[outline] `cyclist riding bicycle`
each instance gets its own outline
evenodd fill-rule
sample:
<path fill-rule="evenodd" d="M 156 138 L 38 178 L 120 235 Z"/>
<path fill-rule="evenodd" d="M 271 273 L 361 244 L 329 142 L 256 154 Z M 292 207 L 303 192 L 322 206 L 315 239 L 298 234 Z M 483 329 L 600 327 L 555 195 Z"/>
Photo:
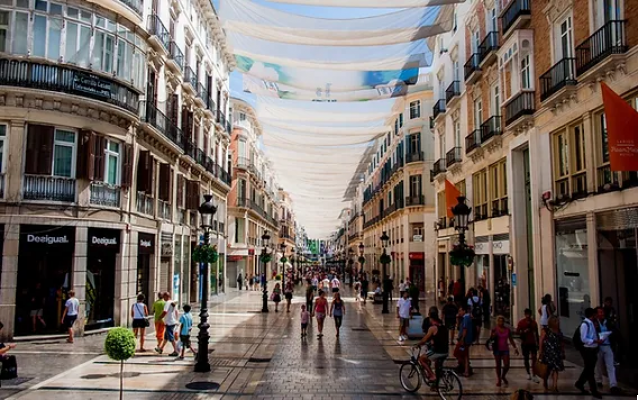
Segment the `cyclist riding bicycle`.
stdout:
<path fill-rule="evenodd" d="M 436 360 L 442 360 L 448 357 L 449 348 L 448 341 L 449 340 L 447 328 L 443 325 L 441 320 L 438 315 L 438 310 L 434 309 L 429 312 L 430 326 L 426 334 L 420 342 L 416 346 L 420 347 L 427 344 L 428 350 L 419 357 L 419 362 L 426 372 L 428 381 L 432 381 L 436 379 L 436 376 L 430 366 L 430 361 L 438 362 Z"/>

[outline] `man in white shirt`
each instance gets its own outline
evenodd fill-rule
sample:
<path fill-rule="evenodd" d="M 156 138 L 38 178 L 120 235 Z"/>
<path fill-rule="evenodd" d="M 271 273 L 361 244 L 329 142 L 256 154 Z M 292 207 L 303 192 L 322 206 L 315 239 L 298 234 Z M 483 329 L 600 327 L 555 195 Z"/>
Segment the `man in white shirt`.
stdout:
<path fill-rule="evenodd" d="M 74 337 L 73 326 L 78 316 L 80 303 L 78 299 L 74 297 L 76 293 L 72 290 L 68 291 L 69 298 L 65 304 L 65 310 L 64 310 L 61 322 L 63 326 L 67 328 L 69 337 L 67 339 L 67 343 L 74 343 Z"/>
<path fill-rule="evenodd" d="M 598 358 L 599 345 L 604 341 L 599 339 L 597 331 L 593 321 L 596 317 L 595 309 L 590 308 L 585 309 L 585 318 L 580 327 L 580 338 L 583 346 L 580 351 L 584 362 L 584 368 L 579 378 L 575 383 L 575 387 L 580 390 L 582 394 L 590 394 L 584 387 L 585 382 L 587 382 L 592 396 L 601 400 L 602 397 L 597 388 L 595 378 L 595 369 Z"/>
<path fill-rule="evenodd" d="M 614 362 L 614 355 L 611 347 L 610 336 L 614 334 L 612 328 L 605 317 L 605 312 L 602 306 L 595 309 L 596 313 L 597 324 L 600 334 L 599 333 L 600 339 L 604 341 L 599 345 L 599 349 L 597 365 L 595 376 L 598 388 L 602 388 L 603 384 L 603 368 L 606 370 L 609 381 L 610 390 L 611 394 L 619 395 L 623 392 L 617 385 L 616 372 Z"/>
<path fill-rule="evenodd" d="M 337 276 L 338 275 L 335 275 L 331 282 L 332 292 L 332 293 L 336 293 L 339 292 L 340 282 Z"/>
<path fill-rule="evenodd" d="M 400 335 L 398 340 L 402 342 L 408 338 L 407 329 L 409 325 L 411 308 L 411 301 L 408 296 L 408 292 L 406 290 L 403 294 L 403 297 L 398 300 L 397 311 L 397 316 L 400 320 L 400 326 L 399 331 Z"/>
<path fill-rule="evenodd" d="M 171 296 L 170 292 L 165 292 L 164 297 L 166 303 L 165 304 L 164 310 L 161 315 L 165 325 L 164 339 L 160 347 L 155 348 L 157 353 L 162 354 L 164 348 L 167 343 L 171 342 L 174 352 L 168 355 L 174 357 L 178 356 L 177 348 L 174 330 L 178 322 L 178 310 L 175 302 L 171 301 Z"/>

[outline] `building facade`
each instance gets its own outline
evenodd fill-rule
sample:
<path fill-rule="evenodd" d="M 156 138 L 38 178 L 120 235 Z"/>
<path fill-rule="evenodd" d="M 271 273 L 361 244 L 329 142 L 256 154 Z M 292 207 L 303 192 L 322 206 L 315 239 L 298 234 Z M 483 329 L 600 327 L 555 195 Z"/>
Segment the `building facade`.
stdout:
<path fill-rule="evenodd" d="M 199 242 L 197 209 L 204 193 L 211 193 L 218 208 L 212 237 L 222 253 L 225 248 L 226 197 L 230 187 L 227 158 L 230 129 L 225 117 L 228 113 L 228 71 L 234 67 L 214 10 L 210 2 L 157 0 L 139 1 L 62 2 L 26 0 L 9 0 L 0 5 L 4 34 L 0 43 L 0 124 L 2 147 L 2 194 L 0 217 L 3 233 L 3 253 L 0 280 L 0 319 L 5 324 L 4 335 L 13 336 L 33 333 L 30 298 L 42 299 L 41 307 L 48 328 L 43 333 L 58 333 L 62 310 L 70 289 L 81 302 L 79 331 L 129 323 L 130 308 L 138 293 L 144 293 L 150 306 L 158 291 L 170 290 L 179 303 L 197 302 L 202 284 L 210 281 L 212 293 L 223 290 L 223 265 L 213 266 L 211 276 L 204 278 L 190 259 L 191 248 Z"/>
<path fill-rule="evenodd" d="M 638 95 L 635 81 L 631 77 L 638 65 L 636 58 L 638 39 L 635 20 L 638 10 L 633 2 L 625 0 L 551 1 L 512 0 L 508 1 L 474 1 L 463 21 L 468 59 L 464 69 L 465 90 L 461 90 L 460 98 L 467 108 L 467 123 L 461 123 L 461 161 L 437 174 L 435 186 L 440 193 L 445 177 L 464 190 L 473 208 L 471 238 L 478 254 L 475 264 L 466 271 L 466 286 L 485 283 L 493 294 L 493 312 L 519 318 L 524 308 L 538 309 L 541 296 L 548 292 L 555 299 L 563 331 L 574 331 L 586 307 L 600 305 L 605 297 L 611 297 L 619 312 L 621 332 L 628 338 L 636 328 L 631 312 L 633 299 L 629 291 L 636 272 L 636 212 L 638 176 L 636 172 L 617 173 L 610 170 L 606 127 L 599 82 L 603 81 L 635 107 Z M 454 235 L 449 220 L 440 220 L 439 243 Z M 448 268 L 443 262 L 448 247 L 440 246 L 439 271 Z M 437 211 L 442 218 L 445 210 L 439 200 Z M 636 354 L 634 345 L 626 354 Z"/>
<path fill-rule="evenodd" d="M 433 96 L 429 75 L 422 75 L 419 80 L 422 90 L 407 95 L 404 99 L 405 108 L 386 123 L 394 129 L 377 140 L 373 159 L 368 168 L 360 188 L 362 195 L 361 217 L 354 213 L 355 234 L 363 239 L 365 260 L 364 267 L 366 271 L 381 270 L 379 258 L 383 251 L 380 238 L 385 231 L 390 238 L 389 245 L 386 251 L 391 257 L 392 261 L 386 272 L 396 283 L 409 277 L 424 291 L 434 292 L 434 280 L 428 270 L 434 268 L 434 251 L 435 239 L 432 228 L 435 221 L 435 206 L 434 191 L 429 182 L 430 172 L 434 161 L 433 138 L 430 123 Z M 361 218 L 361 232 L 357 233 L 357 218 Z M 359 249 L 353 249 L 357 255 Z"/>
<path fill-rule="evenodd" d="M 279 237 L 280 250 L 282 244 L 283 246 L 282 256 L 283 256 L 290 260 L 296 250 L 296 233 L 293 206 L 293 202 L 289 194 L 281 188 L 279 188 L 278 193 L 279 219 L 280 224 Z"/>
<path fill-rule="evenodd" d="M 233 165 L 232 188 L 228 197 L 229 212 L 228 273 L 234 280 L 241 272 L 242 276 L 259 274 L 265 272 L 269 277 L 281 257 L 279 247 L 279 191 L 272 167 L 260 147 L 259 139 L 262 135 L 261 126 L 252 107 L 243 100 L 232 98 L 233 132 L 231 140 L 232 161 Z M 259 256 L 265 250 L 272 254 L 272 261 L 267 264 L 265 270 Z M 261 237 L 266 231 L 271 237 L 268 249 L 264 249 Z"/>

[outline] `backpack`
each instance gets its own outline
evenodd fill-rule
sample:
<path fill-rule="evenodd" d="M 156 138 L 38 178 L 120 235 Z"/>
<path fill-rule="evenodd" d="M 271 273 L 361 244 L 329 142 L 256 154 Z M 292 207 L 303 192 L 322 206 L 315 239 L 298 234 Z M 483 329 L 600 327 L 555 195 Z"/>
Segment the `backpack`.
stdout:
<path fill-rule="evenodd" d="M 481 319 L 482 317 L 482 308 L 480 304 L 480 302 L 474 302 L 473 298 L 472 300 L 471 298 L 472 304 L 472 317 L 475 319 Z"/>
<path fill-rule="evenodd" d="M 6 380 L 7 379 L 13 379 L 18 377 L 17 370 L 18 372 L 16 357 L 12 355 L 7 355 L 0 361 L 2 365 L 0 375 L 0 379 Z"/>
<path fill-rule="evenodd" d="M 581 339 L 581 330 L 582 322 L 576 329 L 572 339 L 573 343 L 575 349 L 579 351 L 583 350 L 584 346 L 584 344 Z M 589 329 L 589 324 L 587 324 L 587 329 Z"/>

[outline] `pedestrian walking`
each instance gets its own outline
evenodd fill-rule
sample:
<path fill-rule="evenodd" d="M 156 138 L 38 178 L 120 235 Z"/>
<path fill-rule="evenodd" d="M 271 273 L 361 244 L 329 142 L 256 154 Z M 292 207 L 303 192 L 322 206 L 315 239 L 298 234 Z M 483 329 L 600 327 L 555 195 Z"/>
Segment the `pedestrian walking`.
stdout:
<path fill-rule="evenodd" d="M 402 342 L 408 338 L 407 330 L 408 330 L 411 313 L 412 308 L 410 299 L 407 291 L 403 291 L 402 297 L 398 300 L 397 307 L 397 317 L 400 323 L 399 326 L 399 341 Z"/>
<path fill-rule="evenodd" d="M 242 273 L 240 272 L 237 277 L 237 286 L 240 291 L 242 290 L 242 286 L 243 280 Z"/>
<path fill-rule="evenodd" d="M 611 345 L 614 332 L 610 321 L 607 320 L 603 307 L 596 307 L 596 313 L 597 319 L 596 323 L 599 335 L 602 340 L 599 347 L 597 366 L 595 373 L 596 380 L 598 389 L 602 389 L 603 385 L 603 368 L 606 369 L 611 393 L 617 395 L 623 393 L 617 385 L 614 357 Z"/>
<path fill-rule="evenodd" d="M 328 310 L 328 303 L 325 297 L 325 292 L 321 290 L 319 292 L 319 297 L 316 299 L 313 314 L 313 316 L 316 316 L 318 324 L 318 336 L 319 338 L 323 337 L 323 331 L 324 323 Z"/>
<path fill-rule="evenodd" d="M 483 308 L 480 297 L 478 295 L 478 291 L 475 289 L 470 289 L 468 292 L 468 298 L 467 303 L 471 308 L 472 322 L 473 320 L 474 337 L 475 343 L 478 344 L 480 338 L 480 334 L 483 323 Z"/>
<path fill-rule="evenodd" d="M 407 289 L 407 287 L 404 281 L 405 280 L 400 280 L 399 288 L 400 294 L 400 298 L 404 297 L 403 296 L 403 291 L 404 293 Z"/>
<path fill-rule="evenodd" d="M 140 341 L 140 345 L 139 352 L 145 352 L 144 346 L 145 340 L 145 330 L 149 323 L 146 318 L 148 315 L 148 310 L 146 305 L 144 302 L 146 297 L 142 294 L 137 295 L 137 302 L 131 306 L 131 316 L 133 320 L 133 329 L 136 341 L 139 333 Z"/>
<path fill-rule="evenodd" d="M 463 374 L 466 378 L 470 376 L 470 347 L 474 341 L 473 336 L 473 327 L 471 315 L 471 307 L 466 304 L 459 308 L 459 313 L 458 315 L 460 319 L 459 333 L 457 338 L 457 342 L 454 354 L 463 370 Z"/>
<path fill-rule="evenodd" d="M 282 293 L 280 283 L 276 283 L 271 295 L 271 299 L 275 304 L 275 312 L 278 312 L 278 306 L 281 301 L 281 295 Z"/>
<path fill-rule="evenodd" d="M 246 292 L 247 290 L 248 292 L 249 288 L 250 285 L 251 287 L 253 279 L 251 274 L 249 277 L 248 274 L 245 278 L 245 282 L 244 283 Z"/>
<path fill-rule="evenodd" d="M 540 325 L 543 327 L 547 327 L 548 323 L 549 317 L 555 314 L 556 309 L 550 294 L 546 294 L 541 301 L 541 306 L 538 311 L 540 318 Z"/>
<path fill-rule="evenodd" d="M 357 279 L 354 283 L 355 300 L 357 303 L 360 299 L 361 284 L 358 278 Z"/>
<path fill-rule="evenodd" d="M 533 367 L 536 364 L 538 352 L 539 335 L 538 330 L 538 324 L 532 318 L 532 311 L 529 309 L 524 309 L 524 318 L 519 321 L 517 325 L 516 331 L 521 340 L 521 347 L 524 360 L 524 364 L 527 374 L 528 374 L 527 379 L 538 383 L 539 381 L 538 377 L 534 374 Z"/>
<path fill-rule="evenodd" d="M 306 306 L 302 304 L 301 309 L 300 322 L 301 320 L 301 336 L 302 338 L 307 336 L 307 328 L 310 321 L 310 314 Z"/>
<path fill-rule="evenodd" d="M 590 394 L 583 386 L 587 381 L 592 396 L 596 398 L 603 398 L 598 391 L 595 379 L 595 369 L 598 359 L 599 345 L 605 341 L 599 339 L 594 322 L 596 315 L 595 310 L 590 307 L 585 309 L 585 318 L 577 331 L 577 335 L 580 339 L 580 343 L 575 342 L 575 347 L 577 347 L 581 353 L 584 363 L 584 367 L 579 378 L 575 383 L 575 387 L 580 390 L 582 394 Z"/>
<path fill-rule="evenodd" d="M 78 316 L 79 308 L 80 304 L 77 298 L 75 298 L 75 293 L 73 289 L 68 292 L 69 297 L 66 302 L 61 322 L 63 326 L 67 329 L 68 333 L 67 343 L 74 343 L 74 337 L 73 326 Z"/>
<path fill-rule="evenodd" d="M 393 302 L 393 295 L 394 285 L 394 281 L 392 277 L 386 277 L 386 284 L 387 282 L 386 288 L 388 289 L 389 297 L 389 301 L 392 302 Z"/>
<path fill-rule="evenodd" d="M 486 325 L 490 322 L 491 308 L 491 297 L 489 291 L 485 288 L 479 285 L 479 294 L 481 298 L 482 307 L 483 311 L 483 321 Z"/>
<path fill-rule="evenodd" d="M 190 349 L 192 353 L 196 356 L 197 355 L 197 351 L 193 349 L 190 336 L 193 324 L 193 321 L 191 311 L 191 306 L 188 304 L 184 304 L 183 309 L 184 313 L 182 315 L 179 320 L 179 326 L 180 340 L 182 344 L 181 349 L 180 359 L 184 359 L 185 351 L 186 348 Z"/>
<path fill-rule="evenodd" d="M 611 297 L 607 297 L 604 299 L 603 308 L 604 312 L 607 323 L 610 328 L 612 333 L 610 337 L 610 346 L 614 355 L 614 362 L 615 366 L 619 366 L 619 349 L 622 343 L 622 338 L 621 333 L 619 329 L 619 324 L 618 315 L 613 305 L 613 301 Z"/>
<path fill-rule="evenodd" d="M 367 302 L 367 297 L 369 286 L 369 282 L 366 274 L 364 272 L 361 282 L 361 295 L 363 298 L 363 302 L 365 306 Z"/>
<path fill-rule="evenodd" d="M 175 327 L 178 322 L 178 310 L 175 302 L 171 301 L 171 296 L 170 292 L 165 292 L 164 295 L 165 305 L 161 317 L 164 321 L 165 330 L 164 331 L 164 338 L 160 346 L 155 349 L 158 354 L 162 354 L 166 344 L 170 342 L 173 348 L 173 352 L 168 355 L 174 357 L 178 356 L 177 348 L 177 344 L 175 336 Z"/>
<path fill-rule="evenodd" d="M 32 330 L 35 334 L 37 330 L 37 324 L 38 322 L 42 325 L 43 329 L 46 329 L 46 324 L 43 318 L 43 310 L 45 306 L 46 298 L 46 292 L 42 289 L 40 281 L 35 284 L 33 292 L 31 296 L 30 312 L 30 316 L 32 321 Z"/>
<path fill-rule="evenodd" d="M 500 315 L 496 319 L 497 326 L 492 329 L 489 342 L 492 342 L 492 349 L 496 365 L 497 381 L 496 386 L 500 388 L 501 384 L 508 385 L 507 374 L 510 368 L 510 351 L 509 344 L 513 347 L 516 355 L 520 355 L 518 349 L 513 339 L 512 333 L 509 327 L 505 326 L 505 318 Z"/>
<path fill-rule="evenodd" d="M 292 280 L 288 280 L 285 286 L 284 291 L 284 295 L 286 302 L 286 312 L 288 313 L 290 312 L 291 300 L 292 302 L 294 288 Z"/>
<path fill-rule="evenodd" d="M 155 333 L 157 341 L 157 347 L 161 346 L 164 337 L 165 329 L 164 323 L 162 320 L 162 314 L 164 310 L 165 304 L 164 296 L 165 297 L 164 292 L 158 292 L 158 298 L 153 304 L 152 309 L 153 307 L 154 317 Z"/>
<path fill-rule="evenodd" d="M 265 290 L 267 282 L 267 279 L 265 273 L 262 273 L 261 276 L 261 284 L 262 290 Z"/>
<path fill-rule="evenodd" d="M 543 387 L 548 391 L 548 377 L 552 376 L 552 390 L 558 393 L 558 373 L 564 371 L 564 362 L 565 356 L 563 335 L 560 329 L 560 322 L 559 318 L 555 316 L 551 316 L 548 321 L 548 326 L 542 329 L 541 333 L 539 351 L 539 357 L 540 363 L 547 365 L 547 373 L 543 378 Z"/>
<path fill-rule="evenodd" d="M 459 311 L 458 307 L 454 301 L 454 299 L 451 295 L 447 300 L 447 303 L 442 307 L 442 312 L 444 319 L 444 324 L 446 328 L 449 332 L 449 344 L 454 346 L 454 336 L 457 320 L 457 316 Z"/>
<path fill-rule="evenodd" d="M 331 281 L 330 284 L 333 295 L 339 292 L 340 288 L 340 280 L 339 280 L 337 275 L 334 275 L 334 277 Z"/>
<path fill-rule="evenodd" d="M 330 309 L 330 317 L 334 318 L 336 330 L 336 337 L 339 337 L 340 332 L 340 328 L 342 324 L 343 318 L 345 315 L 345 305 L 341 297 L 339 292 L 335 292 L 333 295 L 333 300 Z"/>
<path fill-rule="evenodd" d="M 314 292 L 315 292 L 314 288 L 310 282 L 307 283 L 306 292 L 306 307 L 308 310 L 312 310 L 313 303 L 314 297 Z"/>

